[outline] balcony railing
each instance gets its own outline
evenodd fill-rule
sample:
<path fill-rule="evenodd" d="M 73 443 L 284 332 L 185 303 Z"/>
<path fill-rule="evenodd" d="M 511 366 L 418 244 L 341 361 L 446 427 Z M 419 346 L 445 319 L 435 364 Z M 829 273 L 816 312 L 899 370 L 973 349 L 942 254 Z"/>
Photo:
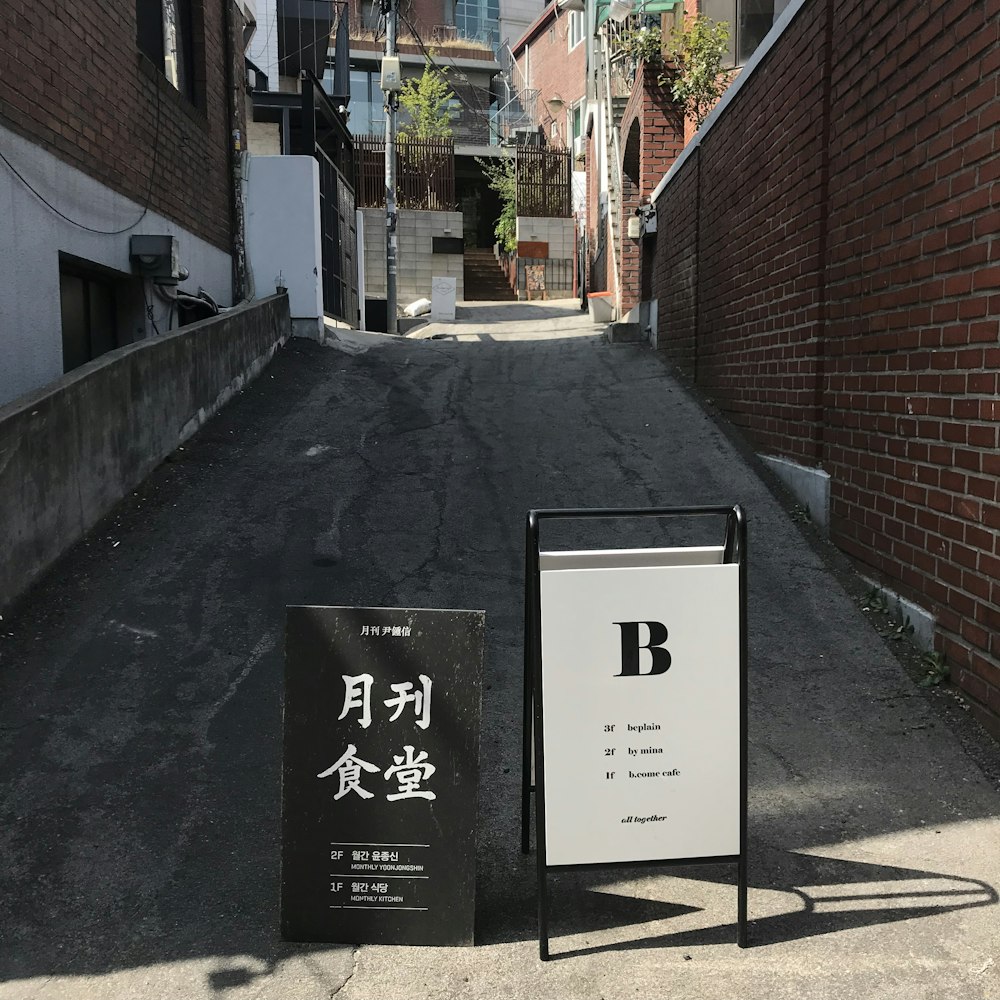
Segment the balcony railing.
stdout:
<path fill-rule="evenodd" d="M 639 61 L 628 41 L 639 31 L 645 29 L 662 34 L 663 29 L 660 15 L 640 14 L 632 14 L 623 21 L 607 20 L 601 27 L 610 60 L 611 75 L 610 79 L 611 95 L 613 99 L 630 97 L 635 82 Z"/>
<path fill-rule="evenodd" d="M 409 139 L 401 138 L 397 145 L 396 172 L 396 205 L 401 209 L 452 211 L 456 209 L 454 158 L 454 142 L 449 139 Z M 356 172 L 356 199 L 358 208 L 375 208 L 385 206 L 385 137 L 360 135 L 354 137 Z"/>

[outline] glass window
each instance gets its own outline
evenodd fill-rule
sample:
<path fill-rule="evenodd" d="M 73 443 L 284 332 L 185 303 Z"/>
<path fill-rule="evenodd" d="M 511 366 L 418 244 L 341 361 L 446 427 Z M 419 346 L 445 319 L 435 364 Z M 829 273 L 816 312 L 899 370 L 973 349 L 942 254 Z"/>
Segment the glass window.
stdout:
<path fill-rule="evenodd" d="M 728 54 L 724 62 L 725 66 L 741 66 L 747 62 L 773 25 L 776 18 L 787 5 L 788 0 L 701 0 L 699 9 L 703 15 L 714 20 L 728 23 L 730 27 Z"/>
<path fill-rule="evenodd" d="M 499 43 L 499 0 L 455 0 L 455 22 L 459 37 L 484 42 L 496 48 Z"/>
<path fill-rule="evenodd" d="M 584 12 L 580 11 L 570 11 L 567 32 L 570 51 L 583 41 L 584 27 Z"/>
<path fill-rule="evenodd" d="M 737 30 L 737 55 L 741 65 L 747 61 L 770 30 L 775 20 L 774 0 L 739 0 L 739 22 Z"/>
<path fill-rule="evenodd" d="M 354 135 L 384 132 L 385 124 L 383 104 L 384 98 L 380 86 L 380 78 L 377 71 L 351 69 L 350 76 L 349 129 Z M 325 90 L 330 93 L 333 83 L 334 68 L 328 67 L 324 74 L 322 82 Z"/>
<path fill-rule="evenodd" d="M 137 43 L 140 49 L 164 75 L 171 85 L 193 102 L 194 96 L 193 37 L 191 0 L 136 0 L 136 15 Z"/>

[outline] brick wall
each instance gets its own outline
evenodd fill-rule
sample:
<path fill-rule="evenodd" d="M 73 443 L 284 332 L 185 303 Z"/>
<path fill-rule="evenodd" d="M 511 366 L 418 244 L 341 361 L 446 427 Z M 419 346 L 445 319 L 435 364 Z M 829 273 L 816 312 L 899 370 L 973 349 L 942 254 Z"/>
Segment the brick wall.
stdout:
<path fill-rule="evenodd" d="M 568 117 L 571 105 L 582 99 L 585 93 L 586 45 L 582 41 L 569 51 L 568 38 L 569 15 L 565 12 L 547 17 L 524 46 L 514 52 L 516 62 L 529 88 L 539 91 L 535 107 L 535 124 L 543 127 L 547 142 L 557 146 L 568 146 L 571 124 Z M 554 115 L 546 103 L 557 94 L 564 101 L 563 107 Z M 556 139 L 552 135 L 553 121 L 557 127 Z"/>
<path fill-rule="evenodd" d="M 627 223 L 641 203 L 649 196 L 684 147 L 684 116 L 659 80 L 662 69 L 657 66 L 642 66 L 621 119 L 620 130 L 623 163 L 622 194 L 621 314 L 625 313 L 641 300 L 643 240 L 628 238 Z"/>
<path fill-rule="evenodd" d="M 886 584 L 930 610 L 938 620 L 937 644 L 982 721 L 1000 737 L 1000 241 L 1000 1 L 959 0 L 943 6 L 908 0 L 810 0 L 803 7 L 660 197 L 655 289 L 661 301 L 659 344 L 703 385 L 765 452 L 824 468 L 831 476 L 831 537 Z"/>
<path fill-rule="evenodd" d="M 0 117 L 8 126 L 109 187 L 157 211 L 222 249 L 230 249 L 229 119 L 223 39 L 223 0 L 193 0 L 196 95 L 195 105 L 179 94 L 140 52 L 136 43 L 135 0 L 39 0 L 14 4 L 4 13 L 4 29 L 0 36 Z M 234 23 L 237 36 L 242 24 Z"/>

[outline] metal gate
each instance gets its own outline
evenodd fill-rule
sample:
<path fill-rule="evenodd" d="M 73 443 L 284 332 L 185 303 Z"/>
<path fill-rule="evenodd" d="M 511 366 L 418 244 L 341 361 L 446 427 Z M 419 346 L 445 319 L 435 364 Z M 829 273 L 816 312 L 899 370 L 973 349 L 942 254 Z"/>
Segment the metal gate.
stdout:
<path fill-rule="evenodd" d="M 358 321 L 357 268 L 355 259 L 357 242 L 356 233 L 354 189 L 324 152 L 317 147 L 315 154 L 319 164 L 321 252 L 323 301 L 325 313 L 355 325 Z"/>
<path fill-rule="evenodd" d="M 302 79 L 302 115 L 304 151 L 315 157 L 319 165 L 321 247 L 323 304 L 326 314 L 356 326 L 359 321 L 356 252 L 355 192 L 353 187 L 354 165 L 353 139 L 344 122 L 316 78 L 306 70 Z"/>

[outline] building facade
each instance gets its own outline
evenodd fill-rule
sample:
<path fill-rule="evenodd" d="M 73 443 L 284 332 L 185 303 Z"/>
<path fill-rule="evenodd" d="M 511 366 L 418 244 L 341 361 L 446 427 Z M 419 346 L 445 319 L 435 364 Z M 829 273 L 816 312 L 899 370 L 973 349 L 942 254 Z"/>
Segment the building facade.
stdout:
<path fill-rule="evenodd" d="M 221 305 L 234 301 L 233 145 L 243 132 L 242 102 L 235 95 L 242 82 L 242 34 L 253 10 L 232 0 L 91 0 L 75 3 L 42 0 L 8 12 L 0 43 L 0 152 L 0 257 L 4 279 L 0 286 L 0 404 L 37 388 L 106 351 L 171 328 L 179 319 L 171 299 L 172 287 L 141 277 L 131 249 L 133 236 L 169 236 L 175 239 L 176 264 L 190 275 L 182 287 L 206 289 Z"/>

